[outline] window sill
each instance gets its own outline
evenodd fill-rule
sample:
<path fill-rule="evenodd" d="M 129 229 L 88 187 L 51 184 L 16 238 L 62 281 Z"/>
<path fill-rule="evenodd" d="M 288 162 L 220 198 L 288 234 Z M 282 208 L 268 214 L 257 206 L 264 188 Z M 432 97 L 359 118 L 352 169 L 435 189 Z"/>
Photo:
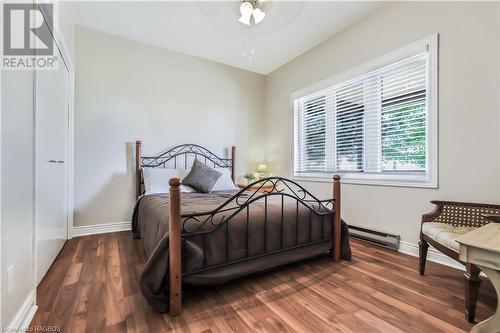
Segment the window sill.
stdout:
<path fill-rule="evenodd" d="M 423 188 L 438 189 L 437 179 L 436 181 L 429 180 L 427 176 L 417 175 L 392 175 L 382 174 L 370 175 L 366 174 L 362 175 L 358 173 L 354 174 L 346 174 L 340 173 L 342 183 L 347 184 L 379 186 L 405 187 L 416 188 Z M 292 179 L 296 181 L 330 183 L 332 182 L 332 178 L 334 174 L 327 174 L 323 175 L 295 175 Z"/>

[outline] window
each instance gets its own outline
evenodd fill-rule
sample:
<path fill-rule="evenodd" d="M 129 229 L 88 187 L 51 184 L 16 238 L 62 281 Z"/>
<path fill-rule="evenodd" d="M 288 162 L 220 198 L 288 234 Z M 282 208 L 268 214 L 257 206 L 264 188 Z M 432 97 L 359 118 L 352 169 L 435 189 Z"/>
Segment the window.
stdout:
<path fill-rule="evenodd" d="M 347 182 L 359 183 L 431 187 L 437 187 L 437 101 L 436 97 L 437 77 L 437 35 L 414 44 L 307 89 L 292 96 L 295 117 L 294 144 L 294 172 L 295 176 L 313 179 L 330 178 L 333 173 L 340 173 Z"/>

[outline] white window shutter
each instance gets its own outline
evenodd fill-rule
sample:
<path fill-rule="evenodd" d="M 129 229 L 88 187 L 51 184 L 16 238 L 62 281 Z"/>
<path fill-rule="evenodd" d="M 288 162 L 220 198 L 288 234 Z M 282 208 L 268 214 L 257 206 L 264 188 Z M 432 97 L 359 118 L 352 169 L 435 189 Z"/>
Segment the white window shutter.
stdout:
<path fill-rule="evenodd" d="M 295 122 L 294 149 L 295 175 L 313 175 L 330 174 L 334 172 L 368 174 L 417 173 L 426 173 L 429 167 L 427 130 L 428 120 L 428 90 L 429 60 L 427 51 L 404 59 L 294 100 Z"/>

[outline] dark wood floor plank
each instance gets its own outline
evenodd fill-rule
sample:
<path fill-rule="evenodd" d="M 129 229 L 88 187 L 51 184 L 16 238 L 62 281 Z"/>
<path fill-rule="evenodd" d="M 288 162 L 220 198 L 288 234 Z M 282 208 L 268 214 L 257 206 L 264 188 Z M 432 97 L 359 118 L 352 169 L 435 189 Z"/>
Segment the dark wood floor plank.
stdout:
<path fill-rule="evenodd" d="M 354 272 L 347 271 L 343 274 L 351 274 L 358 280 L 357 285 L 362 286 L 369 285 L 373 287 L 373 290 L 382 290 L 386 293 L 392 295 L 396 298 L 403 301 L 410 299 L 412 300 L 412 305 L 439 317 L 450 322 L 455 322 L 462 315 L 457 310 L 452 318 L 446 318 L 442 310 L 447 309 L 452 300 L 450 299 L 449 295 L 442 295 L 438 298 L 438 292 L 430 287 L 427 292 L 419 287 L 412 289 L 411 284 L 406 281 L 395 278 L 395 275 L 387 277 L 382 277 L 366 270 L 352 267 Z"/>
<path fill-rule="evenodd" d="M 429 262 L 425 277 L 417 273 L 417 258 L 357 241 L 352 241 L 353 260 L 334 263 L 326 256 L 288 265 L 271 271 L 256 274 L 217 287 L 186 287 L 184 294 L 184 309 L 181 316 L 173 318 L 168 315 L 154 312 L 149 306 L 140 291 L 139 285 L 140 275 L 145 263 L 145 254 L 140 240 L 133 239 L 130 231 L 80 237 L 68 241 L 38 288 L 37 297 L 39 308 L 31 326 L 56 325 L 64 332 L 177 332 L 189 333 L 232 332 L 417 332 L 467 332 L 473 326 L 465 320 L 463 313 L 464 303 L 463 279 L 461 271 Z M 491 315 L 496 304 L 496 298 L 492 285 L 483 279 L 476 317 L 481 320 Z"/>
<path fill-rule="evenodd" d="M 283 287 L 278 289 L 264 291 L 256 295 L 267 307 L 271 311 L 298 332 L 327 332 L 333 329 L 332 325 L 325 321 L 297 302 L 296 299 L 297 295 L 290 290 L 288 286 L 283 285 Z M 286 297 L 282 297 L 281 292 L 288 294 Z"/>
<path fill-rule="evenodd" d="M 77 292 L 73 301 L 74 304 L 73 313 L 66 324 L 65 322 L 65 332 L 85 332 L 87 323 L 87 316 L 89 309 L 89 295 L 92 285 L 86 284 L 79 287 Z"/>

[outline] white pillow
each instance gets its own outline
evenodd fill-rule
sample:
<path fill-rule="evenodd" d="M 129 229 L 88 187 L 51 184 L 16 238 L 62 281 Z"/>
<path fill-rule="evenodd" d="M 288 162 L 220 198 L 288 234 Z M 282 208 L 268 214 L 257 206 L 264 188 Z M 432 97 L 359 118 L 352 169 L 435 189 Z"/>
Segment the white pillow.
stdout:
<path fill-rule="evenodd" d="M 144 182 L 145 194 L 169 193 L 169 185 L 168 183 L 170 179 L 175 177 L 182 178 L 186 176 L 189 172 L 189 169 L 174 169 L 158 168 L 144 167 L 142 169 Z M 189 186 L 181 185 L 179 190 L 183 193 L 191 193 L 196 191 Z"/>
<path fill-rule="evenodd" d="M 215 168 L 218 172 L 222 173 L 222 176 L 217 180 L 212 189 L 212 193 L 214 191 L 221 191 L 234 190 L 238 189 L 232 180 L 231 175 L 231 170 L 228 168 Z"/>

